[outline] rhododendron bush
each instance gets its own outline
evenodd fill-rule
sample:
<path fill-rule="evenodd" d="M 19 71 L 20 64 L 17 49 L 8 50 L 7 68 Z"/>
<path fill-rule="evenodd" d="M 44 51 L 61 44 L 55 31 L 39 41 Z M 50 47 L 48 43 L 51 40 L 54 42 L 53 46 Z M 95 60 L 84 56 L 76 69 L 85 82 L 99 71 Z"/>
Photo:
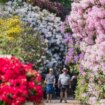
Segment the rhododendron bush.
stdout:
<path fill-rule="evenodd" d="M 37 30 L 40 35 L 40 39 L 41 39 L 40 43 L 42 51 L 39 52 L 41 52 L 40 59 L 39 58 L 36 62 L 40 64 L 42 64 L 37 67 L 41 70 L 47 70 L 47 68 L 52 67 L 56 70 L 59 68 L 57 67 L 62 68 L 61 64 L 62 65 L 64 65 L 65 50 L 65 46 L 63 38 L 64 34 L 61 32 L 60 27 L 62 23 L 61 19 L 54 14 L 49 12 L 50 11 L 45 10 L 41 10 L 40 8 L 36 6 L 32 6 L 31 4 L 24 2 L 21 0 L 9 0 L 9 2 L 8 2 L 4 5 L 0 9 L 0 17 L 5 17 L 12 16 L 16 15 L 19 16 L 22 21 L 23 22 L 28 24 L 27 26 L 31 27 L 32 29 L 36 31 Z M 31 56 L 34 54 L 28 54 Z M 1 7 L 1 4 L 0 6 Z M 40 46 L 39 47 L 40 49 Z M 33 49 L 32 50 L 33 52 Z"/>
<path fill-rule="evenodd" d="M 96 0 L 97 1 L 93 0 L 92 1 L 88 0 L 84 0 L 86 1 L 81 0 L 80 2 L 74 2 L 72 5 L 72 9 L 71 14 L 69 18 L 70 23 L 70 27 L 71 27 L 75 37 L 77 37 L 81 38 L 81 50 L 85 51 L 86 53 L 84 59 L 85 60 L 81 63 L 87 68 L 95 70 L 94 71 L 94 72 L 101 68 L 102 68 L 104 74 L 105 74 L 104 65 L 104 54 L 105 34 L 105 28 L 104 24 L 105 18 L 105 12 L 104 7 L 102 1 Z"/>
<path fill-rule="evenodd" d="M 76 39 L 80 39 L 80 49 L 84 54 L 84 56 L 80 63 L 83 67 L 84 71 L 83 69 L 85 75 L 84 78 L 88 80 L 88 87 L 87 92 L 85 91 L 83 95 L 83 96 L 87 98 L 86 103 L 90 104 L 91 105 L 105 105 L 105 100 L 101 100 L 104 99 L 105 99 L 105 0 L 75 0 L 72 4 L 72 8 L 70 16 L 68 18 L 69 23 L 70 27 L 71 28 L 73 33 L 73 37 Z M 87 75 L 89 76 L 86 76 Z M 81 95 L 81 92 L 80 93 Z"/>
<path fill-rule="evenodd" d="M 29 26 L 30 25 L 20 20 L 19 16 L 6 16 L 4 19 L 4 17 L 2 18 L 1 16 L 0 21 L 0 50 L 2 54 L 7 54 L 14 55 L 18 58 L 24 61 L 25 62 L 31 62 L 36 69 L 40 67 L 42 63 L 42 59 L 41 58 L 46 55 L 46 56 L 49 54 L 46 54 L 44 49 L 46 49 L 47 45 L 46 43 L 41 43 L 41 39 L 40 36 L 39 31 L 35 30 Z"/>
<path fill-rule="evenodd" d="M 23 64 L 21 61 L 14 57 L 6 58 L 8 57 L 0 57 L 0 101 L 6 104 L 7 105 L 20 105 L 25 103 L 26 102 L 30 101 L 38 104 L 41 103 L 43 95 L 43 92 L 41 84 L 41 77 L 39 73 L 32 69 L 32 65 L 31 64 L 27 65 Z"/>
<path fill-rule="evenodd" d="M 66 55 L 65 62 L 66 65 L 69 65 L 70 71 L 70 72 L 74 73 L 78 73 L 77 66 L 78 68 L 79 62 L 82 58 L 83 57 L 83 53 L 81 53 L 80 48 L 79 44 L 80 46 L 80 39 L 78 38 L 79 39 L 74 38 L 74 37 L 71 30 L 69 26 L 68 18 L 67 17 L 64 23 L 63 23 L 61 28 L 63 32 L 64 34 L 65 32 L 64 40 L 67 46 L 67 51 L 68 51 Z"/>

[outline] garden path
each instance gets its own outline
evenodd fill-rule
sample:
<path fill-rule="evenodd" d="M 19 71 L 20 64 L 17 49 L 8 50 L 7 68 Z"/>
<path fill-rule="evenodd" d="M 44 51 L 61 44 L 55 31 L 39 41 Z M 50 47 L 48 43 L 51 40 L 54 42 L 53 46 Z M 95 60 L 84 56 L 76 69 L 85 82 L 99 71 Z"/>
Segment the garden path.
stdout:
<path fill-rule="evenodd" d="M 54 100 L 53 99 L 51 103 L 46 103 L 46 102 L 45 100 L 43 104 L 40 105 L 81 105 L 79 101 L 75 100 L 68 100 L 68 103 L 63 103 L 65 102 L 60 103 L 58 99 Z M 33 103 L 29 102 L 24 105 L 33 105 Z"/>
<path fill-rule="evenodd" d="M 59 100 L 52 100 L 52 103 L 46 103 L 43 105 L 81 105 L 79 101 L 75 100 L 68 100 L 68 103 L 63 103 L 65 102 L 59 103 Z"/>

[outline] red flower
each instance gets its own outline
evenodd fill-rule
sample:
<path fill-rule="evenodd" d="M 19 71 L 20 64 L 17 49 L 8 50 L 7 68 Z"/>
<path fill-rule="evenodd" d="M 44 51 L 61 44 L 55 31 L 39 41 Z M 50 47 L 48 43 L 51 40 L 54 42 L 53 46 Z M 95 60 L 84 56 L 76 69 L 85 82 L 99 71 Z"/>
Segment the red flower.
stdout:
<path fill-rule="evenodd" d="M 42 82 L 42 78 L 40 74 L 37 74 L 36 79 L 36 80 L 38 83 Z"/>
<path fill-rule="evenodd" d="M 20 105 L 28 101 L 32 101 L 36 103 L 40 103 L 41 102 L 43 97 L 43 93 L 42 86 L 38 84 L 40 84 L 42 79 L 39 73 L 32 69 L 32 64 L 26 65 L 22 63 L 21 62 L 21 61 L 14 57 L 10 57 L 12 58 L 0 58 L 0 100 L 4 102 L 8 105 Z"/>

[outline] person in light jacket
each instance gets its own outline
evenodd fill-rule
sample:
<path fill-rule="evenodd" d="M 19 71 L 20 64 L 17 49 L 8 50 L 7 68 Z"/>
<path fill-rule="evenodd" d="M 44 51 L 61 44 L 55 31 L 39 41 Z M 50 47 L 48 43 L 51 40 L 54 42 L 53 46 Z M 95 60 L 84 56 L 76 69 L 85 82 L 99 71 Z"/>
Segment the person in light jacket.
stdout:
<path fill-rule="evenodd" d="M 55 81 L 56 83 L 55 77 L 53 73 L 53 69 L 51 68 L 50 67 L 49 72 L 46 76 L 45 80 L 46 88 L 47 99 L 47 103 L 50 102 L 51 103 L 53 92 L 54 94 Z"/>
<path fill-rule="evenodd" d="M 58 86 L 60 90 L 60 103 L 61 103 L 63 99 L 63 95 L 64 95 L 65 101 L 66 104 L 67 102 L 67 93 L 70 86 L 70 77 L 68 73 L 67 74 L 68 71 L 65 67 L 63 70 L 63 73 L 59 75 L 58 84 Z"/>

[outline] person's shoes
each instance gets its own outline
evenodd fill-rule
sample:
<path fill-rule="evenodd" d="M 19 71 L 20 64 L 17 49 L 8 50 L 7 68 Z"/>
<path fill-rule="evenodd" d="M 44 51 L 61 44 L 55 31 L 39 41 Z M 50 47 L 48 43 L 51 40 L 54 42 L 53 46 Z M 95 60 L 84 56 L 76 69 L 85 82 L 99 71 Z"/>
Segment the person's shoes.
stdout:
<path fill-rule="evenodd" d="M 65 100 L 65 103 L 67 103 L 67 100 Z"/>
<path fill-rule="evenodd" d="M 47 103 L 50 101 L 46 100 L 46 104 Z"/>
<path fill-rule="evenodd" d="M 62 103 L 62 99 L 60 99 L 60 103 Z"/>

